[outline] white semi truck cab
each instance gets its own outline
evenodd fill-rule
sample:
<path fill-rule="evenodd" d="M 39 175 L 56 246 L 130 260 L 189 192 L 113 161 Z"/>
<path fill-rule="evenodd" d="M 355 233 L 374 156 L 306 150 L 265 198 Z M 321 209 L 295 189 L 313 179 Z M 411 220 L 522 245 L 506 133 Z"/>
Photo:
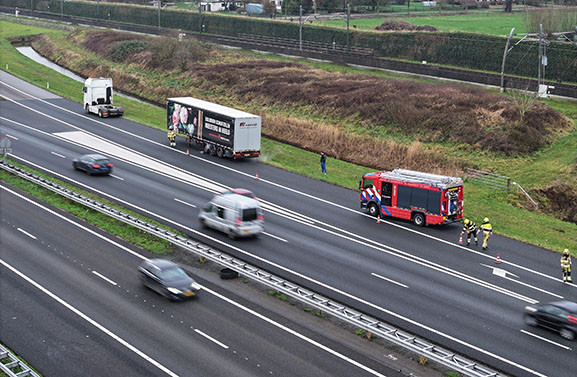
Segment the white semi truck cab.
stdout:
<path fill-rule="evenodd" d="M 83 87 L 84 99 L 84 107 L 86 113 L 94 113 L 101 117 L 117 116 L 121 116 L 125 113 L 122 107 L 113 105 L 113 93 L 112 78 L 87 78 Z"/>

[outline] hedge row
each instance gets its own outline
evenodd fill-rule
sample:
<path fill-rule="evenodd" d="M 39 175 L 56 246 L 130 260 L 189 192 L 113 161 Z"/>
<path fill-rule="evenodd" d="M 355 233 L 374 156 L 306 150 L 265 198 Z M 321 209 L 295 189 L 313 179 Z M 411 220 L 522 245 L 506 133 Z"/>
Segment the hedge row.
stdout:
<path fill-rule="evenodd" d="M 350 31 L 348 37 L 351 46 L 372 48 L 377 56 L 449 65 L 499 73 L 506 39 L 501 37 L 466 33 L 393 33 Z M 201 31 L 218 35 L 238 36 L 242 34 L 248 34 L 299 40 L 299 27 L 298 18 L 293 22 L 268 20 L 245 17 L 193 12 L 184 10 L 162 10 L 160 22 L 162 27 L 194 32 Z M 59 14 L 63 5 L 62 12 L 68 15 L 155 26 L 158 25 L 158 8 L 133 5 L 90 2 L 50 0 L 3 0 L 3 5 L 30 9 L 31 3 L 34 9 Z M 551 42 L 547 49 L 548 64 L 545 78 L 567 82 L 577 82 L 577 46 L 567 43 Z M 535 78 L 538 74 L 538 47 L 536 41 L 524 41 L 513 48 L 507 58 L 505 73 Z M 305 24 L 303 28 L 303 40 L 343 46 L 347 44 L 347 30 Z"/>

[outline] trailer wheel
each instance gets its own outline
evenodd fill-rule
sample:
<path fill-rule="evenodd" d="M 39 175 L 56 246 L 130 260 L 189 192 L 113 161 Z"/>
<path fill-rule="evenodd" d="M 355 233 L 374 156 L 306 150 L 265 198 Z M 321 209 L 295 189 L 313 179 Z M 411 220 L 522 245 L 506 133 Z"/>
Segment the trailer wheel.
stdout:
<path fill-rule="evenodd" d="M 379 215 L 379 210 L 376 204 L 372 203 L 368 206 L 368 212 L 371 216 L 376 217 Z"/>
<path fill-rule="evenodd" d="M 223 158 L 224 154 L 224 149 L 222 147 L 218 147 L 216 151 L 216 153 L 219 158 Z"/>
<path fill-rule="evenodd" d="M 413 223 L 418 226 L 424 226 L 426 221 L 425 215 L 422 213 L 418 212 L 413 215 Z"/>

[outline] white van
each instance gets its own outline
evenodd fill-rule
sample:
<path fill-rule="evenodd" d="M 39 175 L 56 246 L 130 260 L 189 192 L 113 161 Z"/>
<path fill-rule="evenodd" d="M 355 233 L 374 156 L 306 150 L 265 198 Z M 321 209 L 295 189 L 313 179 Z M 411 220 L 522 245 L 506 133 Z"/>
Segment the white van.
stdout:
<path fill-rule="evenodd" d="M 204 226 L 219 230 L 225 233 L 232 239 L 239 237 L 256 236 L 262 232 L 264 228 L 264 220 L 260 204 L 258 200 L 237 194 L 231 193 L 216 195 L 216 196 L 201 209 L 199 216 L 199 221 Z"/>

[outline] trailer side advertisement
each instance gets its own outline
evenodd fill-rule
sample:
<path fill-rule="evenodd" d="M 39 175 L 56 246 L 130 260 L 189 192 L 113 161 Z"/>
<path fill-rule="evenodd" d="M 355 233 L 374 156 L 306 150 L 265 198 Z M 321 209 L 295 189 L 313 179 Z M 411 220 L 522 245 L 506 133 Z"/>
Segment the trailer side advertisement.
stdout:
<path fill-rule="evenodd" d="M 196 109 L 196 108 L 169 101 L 167 104 L 167 129 L 172 125 L 178 133 L 190 136 L 192 138 L 214 142 L 227 147 L 233 147 L 234 133 L 234 119 L 223 115 L 204 110 Z"/>

